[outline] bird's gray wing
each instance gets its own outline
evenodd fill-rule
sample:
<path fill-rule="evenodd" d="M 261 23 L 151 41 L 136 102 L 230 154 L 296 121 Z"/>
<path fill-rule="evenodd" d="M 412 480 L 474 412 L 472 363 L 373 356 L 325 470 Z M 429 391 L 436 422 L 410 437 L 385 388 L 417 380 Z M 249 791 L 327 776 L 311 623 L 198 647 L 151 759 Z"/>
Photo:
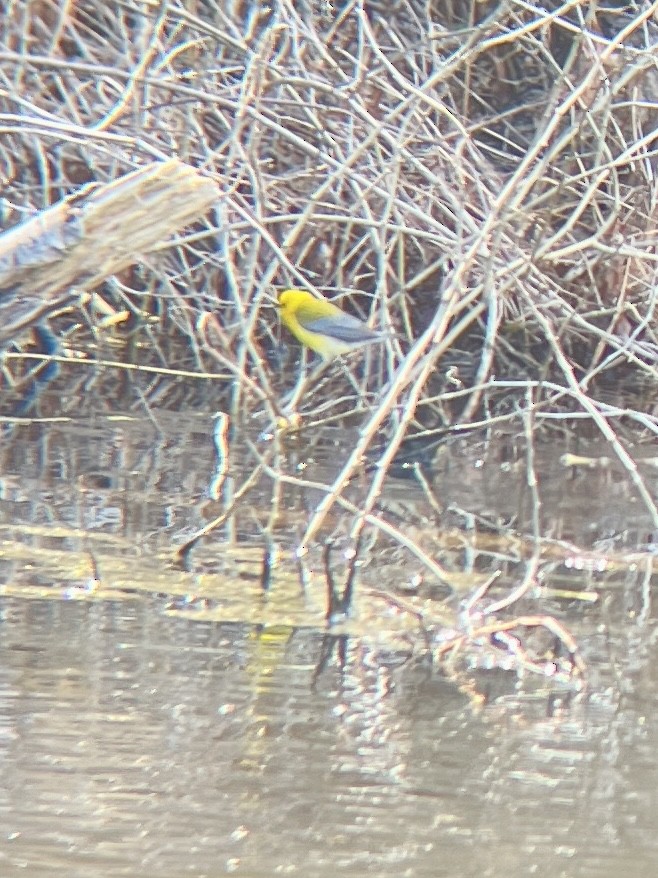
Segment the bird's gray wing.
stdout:
<path fill-rule="evenodd" d="M 366 327 L 361 321 L 349 314 L 341 314 L 340 318 L 331 317 L 317 318 L 310 323 L 304 323 L 304 328 L 310 331 L 325 335 L 345 343 L 362 343 L 385 337 L 381 334 Z"/>

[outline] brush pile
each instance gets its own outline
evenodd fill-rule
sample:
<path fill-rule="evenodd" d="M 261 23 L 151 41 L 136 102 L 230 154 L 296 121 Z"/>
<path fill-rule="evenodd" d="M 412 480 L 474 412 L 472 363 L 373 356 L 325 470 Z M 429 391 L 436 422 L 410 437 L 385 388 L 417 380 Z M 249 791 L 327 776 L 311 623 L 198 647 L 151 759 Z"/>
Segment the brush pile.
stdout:
<path fill-rule="evenodd" d="M 0 22 L 0 164 L 2 229 L 8 229 L 90 183 L 105 183 L 152 161 L 176 157 L 217 182 L 221 195 L 211 212 L 157 252 L 101 283 L 96 291 L 104 313 L 127 313 L 135 362 L 211 371 L 219 364 L 244 381 L 230 391 L 234 418 L 262 405 L 252 382 L 276 396 L 295 374 L 294 346 L 282 364 L 280 331 L 271 303 L 275 287 L 311 287 L 395 335 L 389 347 L 356 367 L 334 411 L 321 383 L 303 402 L 308 411 L 338 414 L 377 387 L 396 386 L 390 404 L 405 408 L 397 429 L 440 430 L 490 415 L 515 417 L 516 403 L 593 418 L 607 417 L 596 396 L 614 382 L 652 388 L 656 370 L 656 132 L 658 128 L 658 28 L 655 2 L 412 0 L 385 2 L 274 1 L 268 5 L 243 2 L 34 2 L 16 0 Z M 89 349 L 98 312 L 70 309 L 53 326 L 70 346 Z M 624 414 L 644 429 L 656 430 L 625 401 Z M 158 403 L 181 402 L 168 390 Z"/>

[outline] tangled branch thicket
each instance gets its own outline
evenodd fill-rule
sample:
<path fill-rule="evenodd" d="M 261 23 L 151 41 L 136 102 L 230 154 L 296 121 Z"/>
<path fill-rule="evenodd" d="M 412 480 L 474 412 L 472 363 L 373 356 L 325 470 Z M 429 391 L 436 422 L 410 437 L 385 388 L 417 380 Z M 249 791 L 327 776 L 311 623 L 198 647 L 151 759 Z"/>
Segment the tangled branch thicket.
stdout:
<path fill-rule="evenodd" d="M 302 489 L 321 499 L 301 516 L 300 544 L 318 549 L 320 535 L 341 535 L 352 547 L 345 593 L 328 602 L 340 611 L 351 594 L 358 555 L 368 546 L 440 581 L 449 582 L 440 532 L 383 507 L 381 497 L 386 473 L 405 447 L 467 427 L 512 428 L 524 443 L 532 512 L 531 552 L 510 563 L 510 593 L 485 606 L 485 594 L 501 572 L 499 555 L 492 552 L 485 582 L 470 601 L 466 622 L 446 642 L 445 649 L 459 652 L 463 641 L 489 643 L 492 635 L 523 668 L 546 669 L 509 629 L 542 630 L 561 641 L 569 658 L 564 673 L 581 666 L 569 634 L 544 615 L 495 620 L 539 581 L 544 563 L 533 446 L 537 425 L 588 420 L 609 443 L 657 529 L 658 507 L 632 456 L 628 430 L 654 438 L 658 417 L 618 394 L 613 405 L 601 392 L 623 381 L 654 390 L 656 373 L 656 168 L 658 120 L 658 1 L 528 0 L 272 0 L 268 5 L 240 0 L 13 0 L 0 17 L 0 221 L 5 231 L 91 183 L 111 182 L 138 168 L 174 157 L 212 180 L 221 194 L 211 214 L 97 287 L 91 301 L 66 290 L 46 310 L 62 354 L 83 350 L 89 358 L 60 368 L 57 400 L 63 411 L 80 411 L 95 383 L 108 407 L 120 407 L 127 399 L 174 407 L 198 403 L 201 396 L 156 373 L 224 373 L 218 385 L 232 423 L 260 417 L 259 430 L 278 421 L 299 371 L 293 344 L 286 360 L 272 303 L 276 287 L 303 286 L 338 299 L 345 308 L 392 332 L 387 342 L 294 392 L 305 424 L 359 418 L 360 432 L 331 485 L 289 467 L 278 436 L 264 448 L 246 440 L 254 465 L 241 484 L 225 491 L 229 434 L 219 430 L 217 498 L 226 501 L 222 514 L 184 546 L 227 521 L 262 480 L 267 481 L 269 520 L 261 526 L 270 546 L 289 492 Z M 32 328 L 49 357 L 53 335 L 43 325 L 44 310 L 29 288 L 0 289 L 2 324 Z M 31 380 L 32 336 L 24 331 L 4 347 L 2 398 L 6 413 Z M 368 452 L 379 458 L 365 490 L 352 479 Z M 415 470 L 429 509 L 442 511 L 423 472 Z M 111 334 L 98 330 L 124 316 L 129 319 Z M 121 361 L 142 370 L 122 373 Z"/>
<path fill-rule="evenodd" d="M 272 416 L 297 363 L 281 364 L 278 324 L 271 307 L 273 288 L 300 284 L 340 299 L 345 307 L 395 331 L 381 356 L 375 351 L 346 378 L 340 374 L 308 391 L 302 403 L 306 413 L 324 421 L 370 401 L 367 441 L 386 425 L 392 438 L 383 464 L 390 461 L 405 437 L 471 423 L 518 417 L 516 402 L 544 411 L 586 414 L 613 444 L 623 463 L 633 469 L 616 433 L 619 416 L 654 434 L 658 424 L 653 414 L 602 404 L 596 390 L 609 375 L 654 382 L 658 349 L 654 316 L 656 306 L 655 177 L 658 97 L 657 2 L 586 1 L 533 3 L 522 0 L 399 0 L 392 2 L 188 2 L 16 1 L 0 21 L 0 171 L 5 229 L 91 181 L 108 181 L 148 161 L 175 155 L 218 180 L 223 194 L 212 215 L 133 269 L 111 279 L 98 291 L 106 305 L 155 318 L 142 327 L 144 364 L 228 370 L 231 413 L 238 418 L 263 406 Z M 66 316 L 63 325 L 69 342 L 82 345 L 91 328 Z M 190 344 L 171 345 L 174 330 Z M 657 524 L 658 511 L 644 492 Z"/>

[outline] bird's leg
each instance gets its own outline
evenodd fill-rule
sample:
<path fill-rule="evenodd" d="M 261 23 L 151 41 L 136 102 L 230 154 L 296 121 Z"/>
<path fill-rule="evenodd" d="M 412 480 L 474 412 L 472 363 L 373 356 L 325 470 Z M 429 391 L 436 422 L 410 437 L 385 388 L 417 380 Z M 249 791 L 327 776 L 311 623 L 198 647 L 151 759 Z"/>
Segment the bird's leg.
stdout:
<path fill-rule="evenodd" d="M 370 363 L 366 361 L 363 365 L 363 372 L 360 381 L 356 376 L 353 368 L 350 368 L 349 364 L 344 363 L 341 358 L 340 364 L 341 372 L 353 390 L 355 395 L 354 411 L 368 411 L 374 399 L 381 398 L 381 390 L 376 394 L 368 390 L 368 385 L 373 383 L 365 380 L 369 374 L 369 368 Z"/>
<path fill-rule="evenodd" d="M 301 371 L 296 386 L 288 397 L 283 402 L 282 414 L 290 420 L 296 413 L 297 406 L 305 393 L 317 380 L 327 367 L 327 363 L 322 360 L 309 371 L 306 350 L 304 350 Z"/>
<path fill-rule="evenodd" d="M 292 391 L 283 399 L 283 408 L 282 413 L 286 416 L 295 411 L 298 402 L 305 390 L 308 369 L 307 352 L 306 348 L 303 347 L 299 373 L 296 384 Z"/>

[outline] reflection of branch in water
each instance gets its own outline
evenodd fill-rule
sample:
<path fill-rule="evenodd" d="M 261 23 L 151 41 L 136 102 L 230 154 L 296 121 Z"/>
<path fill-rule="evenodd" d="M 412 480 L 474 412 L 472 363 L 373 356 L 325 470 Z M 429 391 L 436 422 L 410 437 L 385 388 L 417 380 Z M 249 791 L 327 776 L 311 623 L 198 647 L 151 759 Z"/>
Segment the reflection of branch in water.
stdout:
<path fill-rule="evenodd" d="M 581 655 L 577 644 L 570 632 L 553 617 L 547 615 L 521 616 L 508 620 L 502 620 L 477 627 L 468 632 L 457 633 L 435 648 L 439 657 L 447 656 L 451 664 L 455 662 L 457 655 L 468 647 L 470 664 L 474 655 L 486 648 L 501 644 L 505 652 L 505 658 L 513 660 L 511 664 L 493 656 L 491 664 L 485 663 L 486 668 L 501 667 L 518 672 L 529 671 L 545 678 L 565 683 L 574 682 L 574 673 L 580 680 L 580 686 L 585 687 L 587 679 L 587 667 Z M 522 628 L 545 629 L 552 633 L 567 652 L 567 666 L 557 655 L 553 658 L 541 658 L 531 655 L 528 649 L 523 646 L 520 636 L 512 636 L 508 633 Z"/>
<path fill-rule="evenodd" d="M 312 683 L 312 690 L 316 687 L 318 680 L 328 666 L 334 651 L 337 653 L 338 666 L 341 671 L 345 668 L 347 657 L 348 635 L 344 634 L 337 635 L 326 633 L 322 640 L 320 656 L 317 663 L 313 674 Z"/>
<path fill-rule="evenodd" d="M 184 570 L 189 570 L 191 551 L 202 538 L 208 535 L 223 525 L 235 511 L 239 503 L 247 493 L 255 487 L 263 471 L 263 464 L 257 464 L 238 490 L 233 493 L 224 511 L 198 531 L 193 536 L 177 549 L 174 555 L 173 563 L 176 568 Z"/>
<path fill-rule="evenodd" d="M 356 584 L 357 567 L 362 545 L 362 532 L 350 553 L 345 584 L 342 594 L 338 593 L 334 579 L 331 554 L 334 543 L 333 539 L 326 539 L 323 550 L 323 560 L 327 593 L 327 605 L 326 618 L 329 623 L 350 613 Z"/>

